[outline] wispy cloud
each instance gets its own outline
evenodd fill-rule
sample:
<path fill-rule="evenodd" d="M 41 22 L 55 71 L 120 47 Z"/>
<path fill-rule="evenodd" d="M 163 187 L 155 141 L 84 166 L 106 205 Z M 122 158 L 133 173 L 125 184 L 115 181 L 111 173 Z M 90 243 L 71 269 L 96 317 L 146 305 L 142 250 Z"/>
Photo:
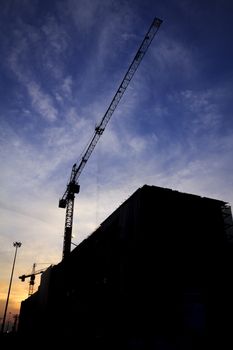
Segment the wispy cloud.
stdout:
<path fill-rule="evenodd" d="M 150 61 L 149 59 L 151 65 L 153 60 L 158 76 L 163 76 L 164 82 L 162 83 L 172 83 L 172 81 L 180 76 L 180 82 L 178 79 L 176 87 L 178 88 L 185 81 L 189 81 L 195 77 L 198 73 L 197 67 L 195 63 L 194 53 L 193 53 L 182 43 L 183 42 L 171 37 L 167 38 L 162 37 L 162 39 L 157 41 L 157 45 L 151 48 Z"/>
<path fill-rule="evenodd" d="M 65 97 L 71 97 L 72 95 L 72 93 L 73 81 L 71 76 L 68 76 L 64 78 L 62 86 L 62 90 L 64 93 Z"/>
<path fill-rule="evenodd" d="M 32 81 L 27 84 L 27 87 L 28 93 L 31 98 L 32 102 L 32 106 L 33 106 L 35 111 L 37 111 L 39 115 L 41 115 L 51 122 L 57 119 L 57 116 L 58 112 L 55 108 L 53 104 L 52 98 L 41 90 L 37 83 Z"/>
<path fill-rule="evenodd" d="M 53 123 L 57 118 L 59 113 L 56 104 L 57 102 L 64 103 L 65 99 L 71 100 L 72 94 L 72 79 L 70 75 L 65 74 L 63 65 L 64 59 L 67 55 L 67 46 L 69 42 L 69 35 L 62 25 L 59 25 L 57 20 L 52 16 L 46 16 L 44 23 L 40 26 L 36 26 L 26 23 L 21 20 L 17 20 L 15 24 L 15 29 L 10 34 L 13 45 L 7 48 L 9 53 L 6 65 L 15 75 L 26 91 L 31 102 L 32 109 L 46 120 Z"/>
<path fill-rule="evenodd" d="M 219 127 L 222 117 L 220 112 L 216 103 L 216 92 L 212 90 L 204 91 L 199 91 L 201 90 L 195 91 L 188 90 L 184 91 L 181 91 L 180 96 L 182 105 L 185 106 L 186 110 L 192 114 L 192 116 L 190 119 L 193 132 L 196 133 L 202 131 L 209 131 L 214 132 Z"/>
<path fill-rule="evenodd" d="M 11 69 L 14 73 L 21 84 L 23 85 L 31 99 L 31 104 L 34 111 L 47 120 L 51 122 L 57 119 L 58 112 L 54 105 L 51 95 L 42 90 L 41 86 L 35 81 L 33 77 L 34 73 L 28 66 L 28 62 L 24 58 L 28 45 L 26 38 L 23 38 L 20 42 L 16 48 L 12 48 L 11 53 L 9 59 L 9 65 Z"/>
<path fill-rule="evenodd" d="M 59 25 L 58 21 L 52 16 L 47 16 L 46 20 L 44 25 L 42 25 L 41 30 L 45 35 L 46 43 L 45 41 L 44 46 L 45 50 L 50 57 L 49 53 L 53 53 L 54 55 L 58 55 L 64 53 L 66 50 L 68 45 L 69 39 L 67 32 L 62 25 Z M 48 46 L 49 44 L 49 50 L 48 48 L 47 44 Z"/>

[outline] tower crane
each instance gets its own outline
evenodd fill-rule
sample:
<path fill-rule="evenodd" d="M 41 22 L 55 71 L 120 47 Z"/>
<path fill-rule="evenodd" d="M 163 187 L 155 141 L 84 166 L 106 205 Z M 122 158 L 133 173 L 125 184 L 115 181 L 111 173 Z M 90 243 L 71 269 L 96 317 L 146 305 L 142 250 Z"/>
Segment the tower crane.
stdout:
<path fill-rule="evenodd" d="M 35 281 L 35 276 L 38 274 L 42 274 L 47 268 L 47 267 L 36 271 L 35 269 L 36 267 L 36 263 L 33 264 L 32 272 L 31 274 L 23 275 L 19 276 L 19 280 L 20 278 L 22 282 L 24 282 L 26 278 L 30 277 L 29 284 L 29 289 L 28 296 L 30 296 L 34 293 L 33 292 Z"/>
<path fill-rule="evenodd" d="M 154 37 L 163 21 L 155 17 L 139 48 L 123 79 L 103 117 L 100 122 L 95 128 L 94 133 L 81 158 L 79 164 L 74 164 L 72 168 L 70 177 L 65 191 L 62 197 L 59 201 L 59 208 L 66 208 L 64 235 L 63 248 L 63 260 L 69 256 L 71 248 L 71 243 L 73 219 L 74 205 L 75 194 L 78 194 L 80 190 L 80 186 L 78 182 L 79 177 L 94 149 L 99 139 L 103 133 L 111 117 L 122 97 L 142 60 Z"/>

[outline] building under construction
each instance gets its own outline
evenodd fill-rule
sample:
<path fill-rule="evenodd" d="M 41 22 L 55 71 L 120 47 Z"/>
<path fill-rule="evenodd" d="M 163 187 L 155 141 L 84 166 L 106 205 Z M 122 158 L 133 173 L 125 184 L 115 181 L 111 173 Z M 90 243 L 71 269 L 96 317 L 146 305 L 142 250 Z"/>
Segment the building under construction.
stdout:
<path fill-rule="evenodd" d="M 146 185 L 140 188 L 102 223 L 100 227 L 71 252 L 69 256 L 57 265 L 49 268 L 43 273 L 38 291 L 22 302 L 19 323 L 19 332 L 23 338 L 29 334 L 39 337 L 47 337 L 58 341 L 65 338 L 79 343 L 114 349 L 193 349 L 208 348 L 208 342 L 221 343 L 223 338 L 229 343 L 231 336 L 233 311 L 231 274 L 233 238 L 231 209 L 228 204 L 222 201 L 179 192 L 169 189 Z"/>

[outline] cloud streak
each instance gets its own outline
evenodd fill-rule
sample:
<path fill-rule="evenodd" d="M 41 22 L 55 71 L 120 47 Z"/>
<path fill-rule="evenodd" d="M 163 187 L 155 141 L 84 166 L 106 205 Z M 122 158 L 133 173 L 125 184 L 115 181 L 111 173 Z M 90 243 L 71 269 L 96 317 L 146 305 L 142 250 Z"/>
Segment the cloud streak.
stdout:
<path fill-rule="evenodd" d="M 47 120 L 51 122 L 55 121 L 57 118 L 58 112 L 54 106 L 52 99 L 49 95 L 43 92 L 36 82 L 32 81 L 27 84 L 27 88 L 28 94 L 31 98 L 31 102 L 33 107 L 34 107 L 34 110 L 38 112 L 38 114 L 43 116 Z"/>

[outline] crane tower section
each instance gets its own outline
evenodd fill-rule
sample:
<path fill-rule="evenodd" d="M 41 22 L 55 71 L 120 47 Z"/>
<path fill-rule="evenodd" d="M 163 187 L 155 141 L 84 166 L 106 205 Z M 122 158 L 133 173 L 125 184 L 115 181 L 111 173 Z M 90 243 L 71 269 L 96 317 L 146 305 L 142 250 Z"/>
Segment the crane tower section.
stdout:
<path fill-rule="evenodd" d="M 93 151 L 97 143 L 104 131 L 110 119 L 122 97 L 135 73 L 144 56 L 150 45 L 162 22 L 162 20 L 158 18 L 155 18 L 152 23 L 141 44 L 134 58 L 125 75 L 101 121 L 95 128 L 94 134 L 84 152 L 79 163 L 73 165 L 69 181 L 66 189 L 62 197 L 59 201 L 59 207 L 66 208 L 65 227 L 64 231 L 63 254 L 63 259 L 69 255 L 71 247 L 71 242 L 73 218 L 74 204 L 75 194 L 79 193 L 80 187 L 78 183 L 78 179 L 81 173 Z"/>

